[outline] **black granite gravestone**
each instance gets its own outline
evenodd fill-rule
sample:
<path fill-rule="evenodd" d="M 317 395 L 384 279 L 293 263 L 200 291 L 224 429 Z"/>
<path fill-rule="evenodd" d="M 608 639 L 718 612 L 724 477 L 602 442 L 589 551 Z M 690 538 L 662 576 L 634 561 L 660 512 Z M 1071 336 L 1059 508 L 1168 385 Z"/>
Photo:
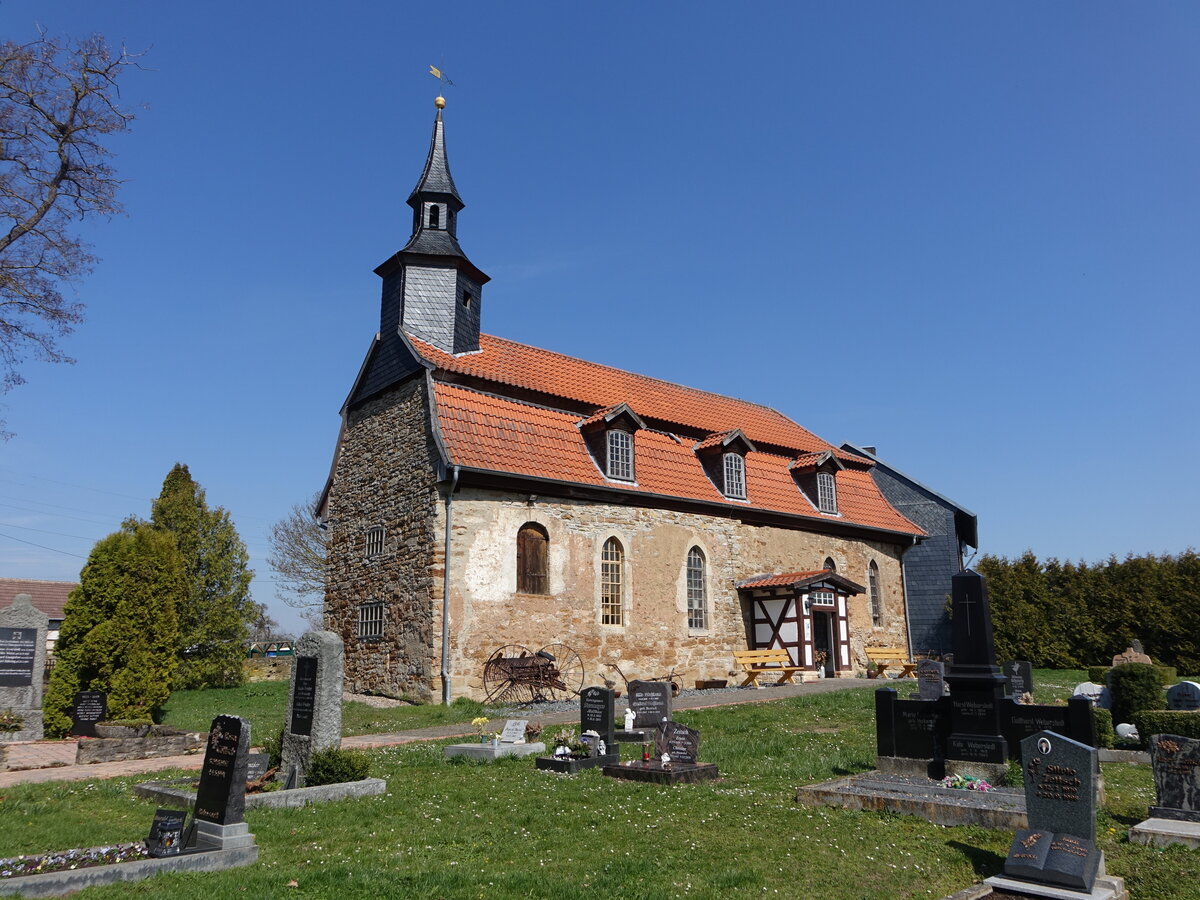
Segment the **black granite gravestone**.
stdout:
<path fill-rule="evenodd" d="M 604 743 L 607 754 L 616 751 L 615 734 L 615 705 L 614 692 L 606 687 L 594 686 L 586 688 L 580 692 L 580 732 L 595 731 Z"/>
<path fill-rule="evenodd" d="M 149 855 L 156 858 L 179 855 L 183 848 L 183 834 L 186 817 L 186 810 L 157 809 L 146 842 Z"/>
<path fill-rule="evenodd" d="M 1200 684 L 1192 681 L 1181 681 L 1167 690 L 1167 704 L 1169 710 L 1192 711 L 1200 709 Z"/>
<path fill-rule="evenodd" d="M 1096 786 L 1096 750 L 1050 731 L 1043 731 L 1026 738 L 1021 744 L 1025 781 L 1026 804 L 1029 827 L 1016 832 L 1003 872 L 1012 877 L 1082 891 L 1091 891 L 1102 863 L 1102 854 L 1095 846 Z"/>
<path fill-rule="evenodd" d="M 295 659 L 295 665 L 291 711 L 291 722 L 289 730 L 292 734 L 307 736 L 311 735 L 316 700 L 318 659 L 314 656 L 300 656 Z"/>
<path fill-rule="evenodd" d="M 80 691 L 75 694 L 71 715 L 72 723 L 69 734 L 73 736 L 96 737 L 96 723 L 106 720 L 107 714 L 107 693 L 102 691 Z"/>
<path fill-rule="evenodd" d="M 1021 742 L 1026 738 L 1041 731 L 1052 731 L 1089 746 L 1096 746 L 1095 724 L 1090 702 L 1084 697 L 1073 697 L 1063 706 L 1017 704 L 1013 699 L 1007 698 L 1001 703 L 1001 715 L 1002 731 L 1007 741 L 1010 752 L 1019 752 Z"/>
<path fill-rule="evenodd" d="M 1158 734 L 1152 736 L 1149 743 L 1155 782 L 1157 804 L 1149 809 L 1152 817 L 1194 822 L 1200 822 L 1200 740 L 1172 734 Z"/>
<path fill-rule="evenodd" d="M 634 729 L 648 729 L 657 728 L 664 719 L 670 720 L 671 714 L 671 690 L 669 682 L 652 682 L 635 680 L 628 683 L 628 704 L 635 714 Z"/>
<path fill-rule="evenodd" d="M 917 662 L 915 672 L 919 688 L 919 695 L 921 700 L 938 700 L 944 695 L 944 664 L 939 661 L 923 659 Z"/>
<path fill-rule="evenodd" d="M 247 756 L 247 768 L 246 781 L 253 782 L 262 778 L 270 768 L 269 763 L 270 758 L 268 753 L 249 753 Z"/>
<path fill-rule="evenodd" d="M 950 689 L 951 732 L 946 742 L 946 758 L 970 762 L 1001 764 L 1007 760 L 1007 743 L 1001 732 L 1000 707 L 1006 682 L 995 663 L 994 641 L 985 580 L 979 573 L 967 570 L 952 577 L 954 660 L 946 676 Z"/>
<path fill-rule="evenodd" d="M 1033 695 L 1034 687 L 1031 662 L 1025 661 L 1008 661 L 1003 664 L 1002 671 L 1007 679 L 1006 694 L 1018 702 L 1025 693 Z"/>
<path fill-rule="evenodd" d="M 7 628 L 0 628 L 0 687 L 20 687 L 32 685 L 36 658 L 38 629 L 32 628 Z"/>
<path fill-rule="evenodd" d="M 244 821 L 247 758 L 250 736 L 250 722 L 239 717 L 222 715 L 215 718 L 211 726 L 194 807 L 194 819 L 221 825 L 231 825 Z"/>
<path fill-rule="evenodd" d="M 671 764 L 692 765 L 697 764 L 700 739 L 699 732 L 679 723 L 669 721 L 661 724 L 656 733 L 656 752 L 660 758 L 664 753 L 669 754 Z"/>

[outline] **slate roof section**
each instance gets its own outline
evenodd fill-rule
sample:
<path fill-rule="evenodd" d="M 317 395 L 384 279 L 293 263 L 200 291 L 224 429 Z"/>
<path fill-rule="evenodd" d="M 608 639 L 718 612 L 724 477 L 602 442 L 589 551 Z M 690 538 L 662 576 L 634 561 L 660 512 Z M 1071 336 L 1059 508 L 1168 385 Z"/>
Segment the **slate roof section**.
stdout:
<path fill-rule="evenodd" d="M 407 201 L 411 205 L 422 193 L 435 193 L 453 197 L 462 208 L 463 204 L 453 180 L 446 155 L 443 122 L 440 108 L 436 114 L 430 148 L 422 175 Z"/>
<path fill-rule="evenodd" d="M 17 595 L 22 593 L 29 594 L 32 598 L 32 603 L 35 608 L 43 612 L 52 620 L 62 620 L 64 616 L 64 609 L 67 598 L 71 591 L 78 586 L 77 582 L 0 578 L 0 607 L 8 607 Z"/>
<path fill-rule="evenodd" d="M 443 256 L 466 257 L 456 238 L 447 231 L 433 229 L 419 228 L 402 249 L 400 253 L 410 253 L 425 254 L 435 256 Z"/>
<path fill-rule="evenodd" d="M 831 450 L 832 446 L 777 411 L 761 405 L 660 380 L 489 335 L 480 334 L 480 352 L 454 356 L 413 337 L 413 348 L 442 373 L 448 373 L 571 400 L 595 410 L 626 403 L 651 427 L 691 431 L 702 437 L 740 429 L 751 443 L 772 445 L 798 452 Z"/>
<path fill-rule="evenodd" d="M 449 464 L 479 470 L 718 505 L 734 510 L 754 509 L 791 516 L 916 535 L 924 533 L 897 512 L 883 498 L 867 470 L 846 469 L 839 474 L 839 515 L 822 514 L 808 501 L 788 470 L 792 456 L 754 450 L 745 455 L 747 497 L 744 501 L 727 498 L 712 484 L 691 445 L 670 433 L 650 428 L 638 432 L 635 439 L 637 482 L 607 480 L 590 455 L 575 414 L 455 384 L 434 381 L 433 390 L 439 429 Z M 471 361 L 487 354 L 483 353 L 462 358 Z M 804 436 L 809 434 L 793 425 Z"/>

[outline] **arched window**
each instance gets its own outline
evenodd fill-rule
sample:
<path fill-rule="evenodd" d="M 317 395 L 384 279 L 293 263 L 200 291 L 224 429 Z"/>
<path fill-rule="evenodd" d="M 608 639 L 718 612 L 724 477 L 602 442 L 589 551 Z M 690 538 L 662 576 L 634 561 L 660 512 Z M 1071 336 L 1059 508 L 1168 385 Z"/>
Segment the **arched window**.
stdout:
<path fill-rule="evenodd" d="M 530 522 L 520 528 L 517 539 L 517 591 L 522 593 L 543 594 L 548 593 L 548 534 L 545 528 L 539 524 Z"/>
<path fill-rule="evenodd" d="M 819 472 L 816 476 L 818 495 L 818 509 L 824 513 L 834 514 L 838 512 L 837 506 L 835 480 L 833 474 L 826 472 Z"/>
<path fill-rule="evenodd" d="M 726 453 L 723 460 L 724 466 L 724 496 L 740 499 L 746 499 L 746 486 L 744 460 L 739 453 Z"/>
<path fill-rule="evenodd" d="M 623 549 L 619 541 L 610 537 L 603 545 L 601 563 L 601 623 L 608 625 L 623 625 Z"/>
<path fill-rule="evenodd" d="M 436 204 L 431 204 L 429 208 L 428 223 L 428 227 L 435 229 L 440 227 L 440 207 Z"/>
<path fill-rule="evenodd" d="M 688 554 L 686 578 L 687 582 L 687 612 L 689 629 L 708 629 L 708 619 L 706 577 L 706 561 L 703 552 L 697 547 L 692 547 Z"/>
<path fill-rule="evenodd" d="M 823 564 L 823 568 L 833 573 L 837 572 L 836 562 L 831 557 L 827 557 Z"/>
<path fill-rule="evenodd" d="M 869 564 L 868 571 L 868 588 L 872 620 L 875 625 L 880 625 L 882 617 L 882 604 L 879 585 L 879 571 L 876 563 L 873 559 Z"/>

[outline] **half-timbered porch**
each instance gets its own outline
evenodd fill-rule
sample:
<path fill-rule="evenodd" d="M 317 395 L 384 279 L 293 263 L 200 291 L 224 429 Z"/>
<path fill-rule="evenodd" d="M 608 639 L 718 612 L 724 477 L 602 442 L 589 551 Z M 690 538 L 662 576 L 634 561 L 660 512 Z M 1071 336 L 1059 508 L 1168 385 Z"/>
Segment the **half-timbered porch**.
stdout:
<path fill-rule="evenodd" d="M 786 649 L 795 665 L 803 667 L 817 677 L 819 668 L 826 677 L 847 677 L 852 674 L 848 604 L 849 597 L 864 593 L 865 588 L 827 569 L 811 571 L 757 576 L 737 584 L 747 623 L 750 649 Z"/>

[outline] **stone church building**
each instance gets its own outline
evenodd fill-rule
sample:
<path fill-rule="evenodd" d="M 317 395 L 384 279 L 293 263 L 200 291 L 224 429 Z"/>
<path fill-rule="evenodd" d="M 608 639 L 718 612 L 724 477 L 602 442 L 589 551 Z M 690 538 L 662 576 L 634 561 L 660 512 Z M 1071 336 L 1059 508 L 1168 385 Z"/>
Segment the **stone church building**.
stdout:
<path fill-rule="evenodd" d="M 343 637 L 348 687 L 421 698 L 483 697 L 483 663 L 504 644 L 537 649 L 560 642 L 579 653 L 590 685 L 612 676 L 615 662 L 627 677 L 662 675 L 674 667 L 689 688 L 695 679 L 730 678 L 734 649 L 784 647 L 808 677 L 851 677 L 865 669 L 864 646 L 908 646 L 902 557 L 925 533 L 888 503 L 871 475 L 873 460 L 836 448 L 775 410 L 480 333 L 487 275 L 470 262 L 457 241 L 463 203 L 448 167 L 440 97 L 428 159 L 408 202 L 413 211 L 412 234 L 406 245 L 374 270 L 382 278 L 381 325 L 344 405 L 335 458 L 319 511 L 329 531 L 325 626 Z"/>

